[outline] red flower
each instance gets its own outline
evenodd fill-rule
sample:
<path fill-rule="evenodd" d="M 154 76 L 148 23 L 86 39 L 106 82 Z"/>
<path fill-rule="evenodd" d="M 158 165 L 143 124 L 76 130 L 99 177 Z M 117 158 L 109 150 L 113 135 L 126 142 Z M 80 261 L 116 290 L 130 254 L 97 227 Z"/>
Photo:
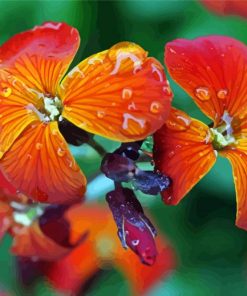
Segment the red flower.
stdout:
<path fill-rule="evenodd" d="M 57 23 L 49 22 L 28 31 L 16 35 L 0 47 L 0 149 L 1 167 L 8 180 L 19 190 L 37 201 L 52 203 L 65 203 L 81 198 L 85 190 L 86 180 L 75 161 L 69 150 L 66 142 L 59 129 L 59 123 L 63 118 L 82 129 L 94 134 L 98 134 L 111 139 L 126 142 L 144 138 L 159 128 L 167 117 L 170 110 L 171 93 L 161 65 L 156 59 L 147 57 L 147 52 L 134 43 L 124 42 L 115 45 L 110 49 L 96 54 L 83 61 L 65 76 L 79 46 L 80 40 L 77 30 L 63 23 Z"/>
<path fill-rule="evenodd" d="M 171 204 L 177 204 L 200 179 L 211 169 L 215 162 L 217 154 L 229 159 L 232 165 L 237 198 L 237 217 L 236 222 L 238 226 L 247 229 L 247 177 L 246 173 L 247 163 L 247 99 L 246 95 L 247 77 L 247 49 L 245 45 L 238 41 L 231 38 L 219 36 L 210 36 L 191 40 L 179 39 L 167 44 L 165 52 L 165 61 L 171 76 L 194 100 L 199 107 L 207 116 L 213 120 L 213 125 L 208 126 L 179 110 L 173 109 L 169 118 L 164 126 L 154 136 L 155 143 L 154 156 L 157 169 L 171 177 L 173 182 L 169 190 L 163 192 L 164 201 Z"/>
<path fill-rule="evenodd" d="M 247 2 L 244 0 L 201 0 L 201 1 L 206 7 L 215 12 L 221 15 L 237 15 L 241 16 L 245 18 L 247 17 Z"/>

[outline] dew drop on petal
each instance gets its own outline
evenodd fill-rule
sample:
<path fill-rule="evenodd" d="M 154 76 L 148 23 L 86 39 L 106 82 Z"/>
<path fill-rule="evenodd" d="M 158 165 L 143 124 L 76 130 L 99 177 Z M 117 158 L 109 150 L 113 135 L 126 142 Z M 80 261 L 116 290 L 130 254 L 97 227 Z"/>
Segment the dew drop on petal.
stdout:
<path fill-rule="evenodd" d="M 175 155 L 175 152 L 173 150 L 168 153 L 168 157 L 171 158 Z"/>
<path fill-rule="evenodd" d="M 149 127 L 148 123 L 145 118 L 136 117 L 131 114 L 127 113 L 124 113 L 123 116 L 123 120 L 121 133 L 126 136 L 131 137 L 132 135 L 135 136 L 141 136 L 147 134 Z"/>
<path fill-rule="evenodd" d="M 217 97 L 220 99 L 225 99 L 227 97 L 228 93 L 229 92 L 225 89 L 222 89 L 217 92 Z"/>
<path fill-rule="evenodd" d="M 59 157 L 63 157 L 65 155 L 66 151 L 59 147 L 57 150 L 57 154 Z"/>
<path fill-rule="evenodd" d="M 150 108 L 150 112 L 155 114 L 160 113 L 161 109 L 161 104 L 158 102 L 155 101 L 151 103 Z"/>
<path fill-rule="evenodd" d="M 35 146 L 37 150 L 40 150 L 43 146 L 43 144 L 39 142 L 37 142 Z"/>
<path fill-rule="evenodd" d="M 169 85 L 163 87 L 163 92 L 166 94 L 164 95 L 170 96 L 172 93 L 171 89 Z"/>
<path fill-rule="evenodd" d="M 211 95 L 209 89 L 206 87 L 198 87 L 197 89 L 196 87 L 195 93 L 196 97 L 202 101 L 206 101 L 210 99 L 211 97 Z"/>
<path fill-rule="evenodd" d="M 99 111 L 101 110 L 97 111 L 97 117 L 99 118 L 103 118 L 105 116 L 105 112 L 103 111 Z"/>
<path fill-rule="evenodd" d="M 1 95 L 4 97 L 9 97 L 11 95 L 12 91 L 13 90 L 9 87 L 5 87 L 1 89 Z"/>
<path fill-rule="evenodd" d="M 129 100 L 132 96 L 132 89 L 128 88 L 124 88 L 122 91 L 122 99 L 127 100 Z"/>

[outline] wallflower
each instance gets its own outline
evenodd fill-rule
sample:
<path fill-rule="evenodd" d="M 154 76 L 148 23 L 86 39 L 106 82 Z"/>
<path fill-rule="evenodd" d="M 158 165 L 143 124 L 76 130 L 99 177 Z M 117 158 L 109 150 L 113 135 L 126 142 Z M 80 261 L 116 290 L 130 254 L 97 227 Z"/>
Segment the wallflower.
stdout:
<path fill-rule="evenodd" d="M 47 22 L 30 30 L 16 35 L 0 47 L 0 124 L 1 128 L 0 139 L 0 166 L 8 180 L 20 191 L 40 202 L 57 203 L 68 202 L 82 197 L 85 190 L 86 179 L 69 151 L 67 144 L 59 129 L 59 122 L 65 119 L 82 129 L 88 132 L 123 142 L 141 139 L 152 133 L 159 128 L 167 117 L 170 110 L 171 92 L 160 63 L 153 58 L 147 58 L 147 52 L 137 45 L 129 42 L 118 43 L 109 49 L 94 55 L 84 60 L 64 77 L 79 46 L 80 39 L 77 30 L 64 23 Z"/>
<path fill-rule="evenodd" d="M 64 214 L 64 219 L 69 223 L 69 238 L 70 242 L 75 244 L 84 237 L 83 241 L 69 253 L 55 262 L 39 261 L 39 255 L 37 254 L 37 260 L 23 271 L 27 273 L 24 277 L 32 276 L 40 273 L 35 271 L 35 265 L 52 285 L 56 289 L 69 295 L 82 295 L 79 290 L 101 270 L 111 265 L 118 269 L 126 277 L 129 282 L 131 291 L 131 295 L 142 295 L 146 292 L 156 283 L 167 275 L 175 265 L 174 254 L 172 249 L 161 235 L 157 240 L 157 245 L 158 255 L 157 260 L 152 267 L 142 264 L 137 256 L 130 250 L 123 249 L 120 242 L 117 238 L 116 233 L 117 229 L 109 211 L 106 207 L 95 204 L 78 204 L 70 207 Z M 50 231 L 51 238 L 56 238 L 58 232 Z M 28 264 L 28 257 L 22 259 L 22 263 Z M 16 252 L 17 255 L 24 255 L 22 252 Z M 25 256 L 29 255 L 26 252 Z"/>
<path fill-rule="evenodd" d="M 247 17 L 247 2 L 244 0 L 201 0 L 202 3 L 209 9 L 221 15 L 237 15 L 241 16 L 245 18 Z"/>
<path fill-rule="evenodd" d="M 165 51 L 165 61 L 171 76 L 193 99 L 198 106 L 209 118 L 213 120 L 213 124 L 208 126 L 179 110 L 173 109 L 169 118 L 166 123 L 155 135 L 154 139 L 155 143 L 154 152 L 155 163 L 157 169 L 171 177 L 173 182 L 169 190 L 164 191 L 162 195 L 165 202 L 171 204 L 177 204 L 202 177 L 211 169 L 215 162 L 217 154 L 227 158 L 232 164 L 237 200 L 237 212 L 236 225 L 247 230 L 247 177 L 246 173 L 247 165 L 247 71 L 247 49 L 245 45 L 238 41 L 228 37 L 218 36 L 201 37 L 193 40 L 178 39 L 167 44 Z"/>

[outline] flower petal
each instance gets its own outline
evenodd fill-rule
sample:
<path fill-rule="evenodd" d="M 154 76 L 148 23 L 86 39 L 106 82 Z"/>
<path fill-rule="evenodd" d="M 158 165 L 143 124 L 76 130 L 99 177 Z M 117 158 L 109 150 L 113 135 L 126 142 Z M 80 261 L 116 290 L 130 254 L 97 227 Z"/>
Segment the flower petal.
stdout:
<path fill-rule="evenodd" d="M 11 249 L 14 254 L 19 256 L 30 257 L 35 257 L 43 260 L 52 261 L 57 260 L 70 252 L 72 248 L 66 248 L 58 244 L 45 235 L 41 230 L 37 222 L 34 222 L 32 226 L 23 226 L 21 227 L 15 226 L 12 231 L 13 231 L 14 241 Z"/>
<path fill-rule="evenodd" d="M 237 15 L 247 18 L 247 3 L 245 0 L 241 1 L 231 0 L 201 0 L 202 3 L 209 9 L 221 15 Z"/>
<path fill-rule="evenodd" d="M 5 71 L 0 69 L 0 135 L 0 160 L 6 151 L 10 148 L 13 143 L 26 128 L 32 123 L 39 119 L 36 113 L 31 111 L 30 107 L 36 105 L 35 101 L 36 95 L 30 91 L 22 82 L 10 75 Z"/>
<path fill-rule="evenodd" d="M 182 111 L 173 108 L 169 118 L 164 126 L 159 131 L 154 134 L 154 158 L 157 171 L 158 170 L 172 179 L 172 183 L 170 188 L 162 192 L 162 196 L 165 202 L 169 204 L 177 204 L 189 191 L 212 167 L 216 160 L 216 156 L 213 148 L 211 144 L 211 134 L 209 128 L 201 122 L 190 117 Z"/>
<path fill-rule="evenodd" d="M 75 243 L 87 229 L 89 234 L 85 241 L 72 251 L 69 255 L 54 263 L 47 274 L 48 278 L 57 289 L 63 291 L 68 291 L 76 293 L 80 287 L 88 281 L 98 270 L 109 266 L 109 264 L 114 265 L 123 273 L 129 281 L 131 290 L 131 295 L 144 295 L 151 286 L 158 282 L 162 278 L 168 274 L 175 265 L 174 254 L 175 253 L 162 236 L 157 239 L 158 253 L 157 260 L 152 267 L 148 266 L 141 263 L 138 257 L 133 251 L 123 249 L 117 237 L 117 230 L 110 213 L 106 208 L 95 204 L 85 204 L 81 205 L 75 205 L 68 210 L 66 217 L 71 226 L 71 237 L 74 237 Z"/>
<path fill-rule="evenodd" d="M 72 156 L 64 139 L 58 129 L 57 122 L 52 122 L 48 124 L 39 123 L 31 127 L 23 133 L 21 137 L 17 139 L 5 156 L 1 161 L 1 167 L 8 180 L 20 191 L 30 196 L 31 198 L 40 202 L 57 203 L 68 203 L 74 200 L 80 199 L 84 194 L 86 182 L 85 178 Z"/>
<path fill-rule="evenodd" d="M 162 126 L 169 113 L 172 95 L 161 64 L 153 58 L 147 58 L 147 52 L 137 45 L 127 42 L 117 44 L 108 50 L 107 50 L 94 55 L 83 61 L 68 74 L 61 84 L 60 93 L 64 105 L 63 116 L 74 124 L 91 133 L 98 134 L 111 139 L 124 142 L 141 139 L 152 133 Z"/>
<path fill-rule="evenodd" d="M 221 121 L 221 118 L 226 110 L 231 116 L 241 114 L 244 110 L 246 113 L 247 104 L 246 95 L 247 73 L 246 69 L 247 63 L 247 47 L 240 42 L 230 37 L 216 36 L 210 36 L 206 37 L 202 37 L 192 40 L 178 39 L 167 44 L 165 52 L 165 61 L 171 76 L 195 101 L 202 111 L 214 121 L 216 125 Z"/>
<path fill-rule="evenodd" d="M 220 152 L 220 155 L 225 157 L 231 162 L 233 173 L 236 193 L 237 203 L 236 225 L 241 228 L 247 230 L 247 174 L 246 170 L 247 164 L 247 142 L 245 139 L 245 143 L 241 143 L 236 148 L 230 147 Z"/>
<path fill-rule="evenodd" d="M 0 68 L 4 68 L 11 74 L 17 77 L 25 83 L 30 88 L 44 94 L 47 93 L 55 96 L 58 83 L 64 75 L 78 49 L 80 40 L 78 33 L 76 29 L 64 23 L 47 22 L 42 25 L 34 27 L 33 29 L 16 35 L 11 38 L 0 47 Z"/>

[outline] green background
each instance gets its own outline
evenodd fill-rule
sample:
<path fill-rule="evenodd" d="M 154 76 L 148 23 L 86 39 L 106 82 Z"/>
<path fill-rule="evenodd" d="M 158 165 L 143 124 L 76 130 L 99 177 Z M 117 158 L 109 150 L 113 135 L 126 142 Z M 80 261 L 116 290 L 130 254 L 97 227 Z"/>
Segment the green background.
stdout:
<path fill-rule="evenodd" d="M 163 204 L 159 197 L 141 196 L 142 201 L 151 211 L 157 226 L 169 239 L 177 252 L 177 268 L 170 276 L 152 289 L 148 295 L 153 296 L 164 296 L 247 295 L 246 255 L 247 251 L 247 233 L 235 227 L 234 223 L 236 210 L 234 186 L 229 163 L 223 159 L 218 159 L 217 163 L 211 171 L 188 195 L 177 207 L 170 207 Z M 94 53 L 108 48 L 120 41 L 132 41 L 138 43 L 163 63 L 163 50 L 165 43 L 176 38 L 192 38 L 203 35 L 216 34 L 222 34 L 234 37 L 247 43 L 247 20 L 232 16 L 220 17 L 206 10 L 201 4 L 194 1 L 117 1 L 113 2 L 46 1 L 0 1 L 0 44 L 5 41 L 14 34 L 32 27 L 48 20 L 63 21 L 77 28 L 80 32 L 82 42 L 75 63 Z M 103 200 L 104 195 L 111 187 L 111 182 L 100 176 L 95 179 L 100 162 L 100 158 L 95 151 L 87 146 L 72 148 L 73 152 L 90 181 L 87 193 L 89 200 L 97 196 Z M 26 291 L 21 291 L 15 269 L 14 258 L 9 254 L 10 238 L 6 237 L 0 247 L 0 286 L 16 295 L 27 295 Z M 127 283 L 121 274 L 114 270 L 108 270 L 101 276 L 87 295 L 107 295 L 111 293 L 118 295 L 129 295 Z M 196 118 L 206 120 L 188 96 L 175 84 L 171 83 L 175 95 L 174 104 Z M 31 295 L 54 295 L 43 283 L 39 283 Z M 108 151 L 112 151 L 117 144 L 98 138 Z"/>

